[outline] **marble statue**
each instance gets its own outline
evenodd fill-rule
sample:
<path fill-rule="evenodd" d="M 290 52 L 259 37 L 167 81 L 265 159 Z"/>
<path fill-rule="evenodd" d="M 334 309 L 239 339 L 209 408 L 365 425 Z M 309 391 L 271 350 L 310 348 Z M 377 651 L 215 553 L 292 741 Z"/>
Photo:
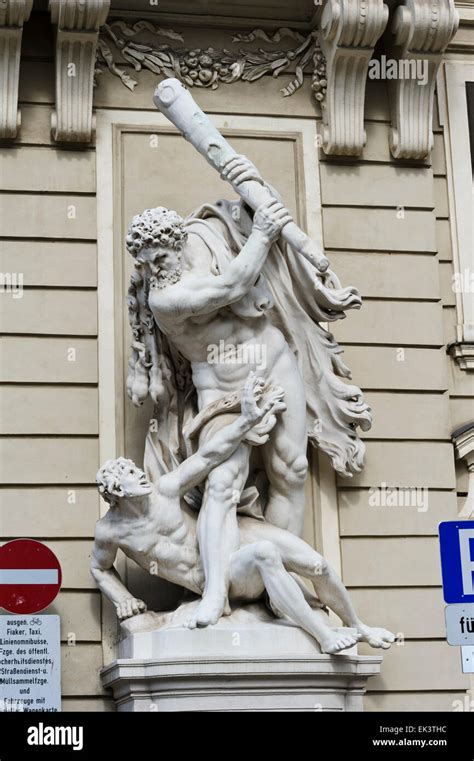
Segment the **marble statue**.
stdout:
<path fill-rule="evenodd" d="M 262 269 L 272 244 L 291 217 L 279 201 L 273 198 L 258 209 L 253 219 L 250 235 L 237 256 L 222 262 L 218 272 L 213 275 L 210 251 L 202 237 L 187 230 L 182 219 L 164 209 L 150 210 L 132 220 L 126 242 L 140 268 L 148 267 L 150 275 L 147 303 L 155 321 L 164 335 L 191 365 L 192 379 L 197 395 L 199 415 L 191 420 L 192 435 L 200 444 L 225 424 L 229 415 L 237 415 L 236 404 L 249 369 L 256 370 L 258 353 L 266 356 L 258 369 L 267 384 L 280 383 L 288 392 L 288 411 L 262 449 L 262 460 L 269 483 L 265 517 L 270 522 L 299 534 L 303 525 L 304 487 L 307 471 L 306 448 L 307 443 L 305 393 L 295 357 L 281 332 L 265 314 L 272 305 L 272 299 L 262 275 Z M 208 475 L 199 513 L 198 532 L 206 579 L 203 601 L 197 614 L 197 622 L 201 625 L 216 623 L 226 607 L 230 556 L 238 546 L 236 511 L 247 480 L 251 463 L 252 435 L 243 440 L 233 453 Z M 226 361 L 226 356 L 210 362 L 210 351 L 221 342 L 240 351 L 246 361 L 239 363 Z M 162 246 L 163 234 L 170 240 L 169 246 Z M 214 246 L 221 244 L 216 229 Z M 248 167 L 243 160 L 236 165 Z"/>
<path fill-rule="evenodd" d="M 116 603 L 119 619 L 142 613 L 145 604 L 132 598 L 112 568 L 118 547 L 150 572 L 149 563 L 157 564 L 156 574 L 189 589 L 202 598 L 186 622 L 189 629 L 214 625 L 240 601 L 257 600 L 266 592 L 273 612 L 290 618 L 319 641 L 324 652 L 335 653 L 363 639 L 378 647 L 387 647 L 394 638 L 387 630 L 367 628 L 356 616 L 344 586 L 319 555 L 299 538 L 303 525 L 308 440 L 328 454 L 335 470 L 348 478 L 363 467 L 364 448 L 356 428 L 370 429 L 371 413 L 359 388 L 340 379 L 350 377 L 339 347 L 326 326 L 362 304 L 357 289 L 342 286 L 321 249 L 294 223 L 278 192 L 270 186 L 246 157 L 236 154 L 177 80 L 167 79 L 155 91 L 155 103 L 234 189 L 240 200 L 205 204 L 185 218 L 164 207 L 148 209 L 132 218 L 125 243 L 135 262 L 127 299 L 132 337 L 126 392 L 136 406 L 150 396 L 154 403 L 153 423 L 146 436 L 143 472 L 126 459 L 107 462 L 98 475 L 98 487 L 112 509 L 97 525 L 92 571 L 102 591 Z M 330 606 L 352 630 L 337 633 L 310 607 L 307 590 L 299 576 L 309 578 L 317 592 L 316 605 Z"/>
<path fill-rule="evenodd" d="M 98 490 L 109 505 L 109 512 L 97 523 L 92 558 L 92 573 L 100 589 L 115 605 L 119 621 L 147 611 L 145 604 L 130 594 L 113 566 L 118 548 L 148 572 L 175 583 L 199 595 L 204 591 L 205 575 L 198 542 L 196 513 L 183 500 L 184 495 L 233 455 L 250 432 L 257 431 L 260 446 L 267 442 L 272 431 L 287 413 L 283 390 L 250 373 L 243 390 L 239 416 L 216 431 L 188 458 L 176 469 L 160 477 L 155 485 L 150 483 L 143 472 L 130 460 L 120 458 L 106 462 L 97 475 Z M 265 592 L 272 610 L 278 618 L 286 616 L 317 640 L 323 653 L 335 654 L 363 640 L 374 647 L 388 648 L 395 638 L 388 630 L 366 626 L 358 617 L 342 582 L 321 556 L 299 537 L 266 521 L 248 516 L 239 516 L 238 521 L 238 544 L 229 557 L 229 599 L 233 603 L 259 600 Z M 291 573 L 310 579 L 317 596 L 311 603 L 329 606 L 342 620 L 349 630 L 333 630 L 308 601 L 309 594 Z M 194 620 L 187 624 L 192 628 L 197 624 Z"/>

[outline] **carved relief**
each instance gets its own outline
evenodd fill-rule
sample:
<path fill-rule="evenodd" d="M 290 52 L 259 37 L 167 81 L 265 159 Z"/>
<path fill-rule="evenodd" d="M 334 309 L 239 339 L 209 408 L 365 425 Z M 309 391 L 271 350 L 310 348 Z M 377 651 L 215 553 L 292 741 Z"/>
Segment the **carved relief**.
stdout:
<path fill-rule="evenodd" d="M 0 139 L 14 139 L 18 133 L 21 119 L 18 107 L 18 94 L 22 36 L 24 23 L 30 16 L 34 0 L 0 0 L 0 58 L 2 62 L 0 69 L 0 76 L 2 96 L 0 100 Z"/>
<path fill-rule="evenodd" d="M 120 63 L 117 58 L 132 65 L 137 72 L 145 68 L 155 73 L 178 78 L 182 83 L 190 87 L 203 87 L 215 89 L 222 83 L 230 84 L 239 80 L 253 82 L 268 74 L 278 77 L 281 73 L 295 66 L 295 75 L 289 84 L 281 90 L 284 97 L 291 95 L 302 86 L 304 73 L 312 67 L 312 88 L 319 103 L 324 99 L 326 90 L 325 63 L 322 53 L 317 46 L 315 33 L 305 36 L 288 28 L 282 28 L 270 36 L 260 28 L 247 34 L 237 34 L 231 39 L 235 43 L 248 43 L 260 39 L 268 43 L 278 43 L 285 38 L 290 38 L 298 44 L 289 50 L 246 50 L 242 48 L 238 51 L 225 49 L 217 50 L 211 47 L 191 49 L 185 47 L 179 48 L 175 45 L 137 42 L 133 39 L 144 32 L 176 42 L 184 43 L 183 37 L 175 31 L 156 26 L 149 21 L 141 21 L 131 24 L 119 20 L 103 26 L 100 33 L 97 52 L 96 75 L 107 68 L 132 91 L 138 83 Z"/>

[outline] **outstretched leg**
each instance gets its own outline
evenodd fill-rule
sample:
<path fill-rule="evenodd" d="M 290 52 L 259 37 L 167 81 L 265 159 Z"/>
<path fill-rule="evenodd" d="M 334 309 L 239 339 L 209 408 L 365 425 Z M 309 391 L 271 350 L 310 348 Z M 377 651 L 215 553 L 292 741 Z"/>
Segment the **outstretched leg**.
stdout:
<path fill-rule="evenodd" d="M 358 617 L 346 588 L 334 570 L 330 568 L 325 559 L 303 540 L 286 531 L 277 528 L 268 524 L 260 524 L 245 518 L 240 521 L 241 536 L 244 541 L 250 542 L 265 540 L 275 545 L 278 549 L 285 568 L 311 580 L 316 593 L 321 602 L 337 614 L 346 626 L 357 629 L 359 641 L 366 641 L 373 647 L 388 648 L 395 638 L 393 634 L 386 629 L 368 626 Z"/>
<path fill-rule="evenodd" d="M 230 592 L 233 597 L 252 597 L 259 592 L 262 583 L 268 594 L 273 607 L 291 619 L 319 642 L 322 652 L 333 654 L 352 646 L 357 643 L 357 636 L 350 633 L 341 633 L 333 630 L 321 620 L 319 616 L 310 607 L 297 583 L 285 569 L 278 548 L 270 541 L 260 541 L 244 547 L 234 554 L 231 560 L 230 577 Z"/>

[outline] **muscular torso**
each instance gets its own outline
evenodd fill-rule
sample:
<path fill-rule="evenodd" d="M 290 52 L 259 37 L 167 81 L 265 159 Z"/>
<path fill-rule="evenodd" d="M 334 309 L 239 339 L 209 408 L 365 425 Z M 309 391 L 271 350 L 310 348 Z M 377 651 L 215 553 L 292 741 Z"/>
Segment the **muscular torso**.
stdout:
<path fill-rule="evenodd" d="M 266 293 L 264 285 L 258 283 L 240 301 L 205 315 L 193 316 L 179 321 L 168 317 L 160 307 L 163 297 L 163 290 L 151 289 L 149 295 L 149 306 L 160 329 L 191 364 L 194 384 L 198 394 L 198 402 L 200 409 L 228 393 L 241 390 L 250 371 L 254 371 L 269 382 L 282 383 L 288 372 L 294 376 L 296 365 L 294 356 L 280 330 L 273 325 L 266 312 L 271 303 L 262 307 L 262 294 Z M 194 275 L 210 274 L 211 268 L 211 255 L 206 246 L 195 236 L 191 236 L 187 248 L 183 253 L 183 273 L 181 282 L 190 282 Z M 228 347 L 235 352 L 233 359 L 222 357 L 222 350 L 226 351 Z M 217 363 L 212 356 L 217 349 L 219 353 Z M 179 283 L 172 287 L 179 289 Z"/>
<path fill-rule="evenodd" d="M 156 491 L 149 497 L 148 512 L 139 516 L 131 516 L 111 510 L 99 521 L 102 540 L 106 539 L 147 572 L 185 588 L 201 596 L 204 589 L 204 573 L 200 556 L 196 529 L 197 521 L 195 513 L 182 501 L 172 506 L 171 511 L 169 498 Z M 231 573 L 230 596 L 248 599 L 258 599 L 263 592 L 263 583 L 258 575 L 239 572 L 234 579 Z M 264 538 L 268 528 L 266 524 L 248 517 L 239 516 L 238 521 L 240 532 L 240 546 L 242 547 Z"/>
<path fill-rule="evenodd" d="M 194 517 L 188 513 L 189 508 L 182 506 L 181 518 L 166 525 L 164 517 L 167 513 L 167 498 L 163 497 L 155 492 L 150 499 L 150 508 L 148 513 L 139 517 L 128 518 L 109 512 L 102 522 L 107 522 L 107 529 L 117 547 L 147 572 L 184 587 L 198 594 L 202 594 L 204 582 L 204 575 L 200 558 L 195 526 L 196 522 Z"/>

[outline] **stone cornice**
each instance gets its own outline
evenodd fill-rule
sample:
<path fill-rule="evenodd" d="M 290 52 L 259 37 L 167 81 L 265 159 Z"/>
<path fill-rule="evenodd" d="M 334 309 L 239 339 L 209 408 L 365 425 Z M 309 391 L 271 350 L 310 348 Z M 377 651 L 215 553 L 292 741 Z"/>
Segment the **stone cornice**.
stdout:
<path fill-rule="evenodd" d="M 324 120 L 323 149 L 326 153 L 342 155 L 359 155 L 365 143 L 364 116 L 365 91 L 368 67 L 375 45 L 383 32 L 388 21 L 388 8 L 382 0 L 328 0 L 320 15 L 320 28 L 305 35 L 286 27 L 269 34 L 259 27 L 247 34 L 235 34 L 231 42 L 247 44 L 260 40 L 270 45 L 288 39 L 295 41 L 278 49 L 251 48 L 227 49 L 200 48 L 194 51 L 180 44 L 185 42 L 184 38 L 172 29 L 154 24 L 144 19 L 131 23 L 121 19 L 111 20 L 100 32 L 97 66 L 98 73 L 106 68 L 114 75 L 120 77 L 124 85 L 133 90 L 137 83 L 126 64 L 132 64 L 136 72 L 145 67 L 158 74 L 169 76 L 171 72 L 189 87 L 218 87 L 220 83 L 231 84 L 241 79 L 252 82 L 267 74 L 278 75 L 293 68 L 295 76 L 282 92 L 285 97 L 291 95 L 302 85 L 304 72 L 312 68 L 312 87 L 316 99 L 321 105 Z M 171 40 L 170 44 L 164 45 L 160 37 Z M 329 65 L 326 72 L 325 56 Z M 317 46 L 318 37 L 321 49 Z"/>
<path fill-rule="evenodd" d="M 201 15 L 167 12 L 160 11 L 158 6 L 154 10 L 151 6 L 149 10 L 142 9 L 138 10 L 114 9 L 112 6 L 109 16 L 113 18 L 118 18 L 131 22 L 138 18 L 173 27 L 185 27 L 221 29 L 225 30 L 234 29 L 248 30 L 250 28 L 261 28 L 267 30 L 271 33 L 275 28 L 290 27 L 307 35 L 316 25 L 307 21 L 282 19 L 277 17 L 273 18 L 266 18 L 247 16 L 229 16 L 205 14 Z"/>
<path fill-rule="evenodd" d="M 19 73 L 20 67 L 22 34 L 24 22 L 28 20 L 33 6 L 33 0 L 0 0 L 0 59 L 2 63 L 0 67 L 0 90 L 2 94 L 0 101 L 0 140 L 10 140 L 16 138 L 21 122 L 21 118 L 18 106 Z"/>
<path fill-rule="evenodd" d="M 54 140 L 60 142 L 87 143 L 93 139 L 94 129 L 92 109 L 95 61 L 99 29 L 105 22 L 110 6 L 110 0 L 50 0 L 51 19 L 56 28 L 56 110 L 52 116 L 52 135 Z"/>
<path fill-rule="evenodd" d="M 454 0 L 406 0 L 402 5 L 386 0 L 329 0 L 315 9 L 315 28 L 305 34 L 298 30 L 304 26 L 275 28 L 268 19 L 250 32 L 233 34 L 233 48 L 218 50 L 204 46 L 197 51 L 187 48 L 183 36 L 168 26 L 158 26 L 145 19 L 126 23 L 133 11 L 123 11 L 124 18 L 107 22 L 111 0 L 50 0 L 51 21 L 56 26 L 56 109 L 52 116 L 52 134 L 55 142 L 88 143 L 94 139 L 93 94 L 94 74 L 107 69 L 132 90 L 138 84 L 132 73 L 144 67 L 168 77 L 171 72 L 189 86 L 215 87 L 242 79 L 251 82 L 265 75 L 292 74 L 292 79 L 281 89 L 284 96 L 292 95 L 302 84 L 306 73 L 312 73 L 312 90 L 323 112 L 322 149 L 328 155 L 359 156 L 365 144 L 364 114 L 367 73 L 374 56 L 374 48 L 387 27 L 388 53 L 400 69 L 405 62 L 425 61 L 428 71 L 426 84 L 398 75 L 396 80 L 387 82 L 391 95 L 392 120 L 391 149 L 395 158 L 416 159 L 426 157 L 433 146 L 431 125 L 436 74 L 447 47 L 455 52 L 465 48 L 467 36 L 456 42 L 458 18 Z M 18 128 L 18 81 L 22 25 L 31 12 L 32 0 L 0 0 L 0 35 L 4 61 L 3 74 L 7 95 L 2 104 L 0 138 L 15 138 Z M 474 31 L 474 6 L 458 3 L 465 28 Z M 157 11 L 145 14 L 162 24 L 171 17 Z M 221 17 L 222 25 L 229 29 L 236 19 Z M 193 16 L 188 19 L 195 25 L 204 25 L 204 20 Z M 257 47 L 259 39 L 270 47 Z M 183 25 L 188 20 L 175 15 Z"/>
<path fill-rule="evenodd" d="M 474 3 L 470 0 L 467 2 L 459 2 L 456 0 L 455 5 L 456 9 L 459 14 L 461 22 L 469 19 L 474 24 Z"/>

